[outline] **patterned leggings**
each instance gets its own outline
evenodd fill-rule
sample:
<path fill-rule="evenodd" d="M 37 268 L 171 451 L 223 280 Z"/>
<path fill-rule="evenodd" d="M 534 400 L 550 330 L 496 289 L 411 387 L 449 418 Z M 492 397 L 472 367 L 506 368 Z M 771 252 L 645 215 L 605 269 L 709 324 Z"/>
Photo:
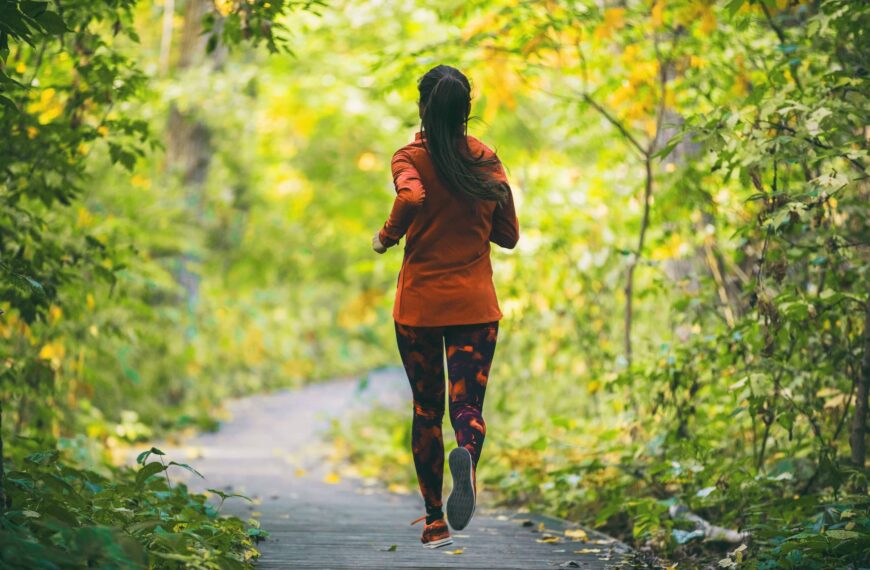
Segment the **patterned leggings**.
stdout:
<path fill-rule="evenodd" d="M 417 327 L 395 324 L 398 347 L 412 390 L 414 402 L 414 412 L 412 428 L 412 449 L 419 485 L 429 515 L 440 514 L 442 505 L 442 491 L 444 456 L 442 421 L 445 406 L 444 349 L 446 345 L 449 386 L 450 418 L 458 444 L 470 452 L 475 468 L 479 459 L 486 431 L 482 410 L 486 386 L 497 339 L 498 320 L 490 323 L 436 327 Z"/>

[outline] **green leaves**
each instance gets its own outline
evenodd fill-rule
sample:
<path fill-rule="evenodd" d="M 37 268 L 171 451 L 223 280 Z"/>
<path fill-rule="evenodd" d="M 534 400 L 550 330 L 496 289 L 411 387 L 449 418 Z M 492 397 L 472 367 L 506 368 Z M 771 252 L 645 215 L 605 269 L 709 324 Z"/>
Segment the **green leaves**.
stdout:
<path fill-rule="evenodd" d="M 159 462 L 153 462 L 142 465 L 144 466 L 137 472 L 135 481 L 137 487 L 142 487 L 149 477 L 166 471 L 167 467 Z"/>
<path fill-rule="evenodd" d="M 22 465 L 7 465 L 6 496 L 13 506 L 0 515 L 0 566 L 35 568 L 44 567 L 77 568 L 90 566 L 125 569 L 148 567 L 176 567 L 173 563 L 183 563 L 187 567 L 248 568 L 257 555 L 253 544 L 269 535 L 254 522 L 247 525 L 236 517 L 220 516 L 204 495 L 190 494 L 184 485 L 169 487 L 165 478 L 157 476 L 166 468 L 159 462 L 150 462 L 137 470 L 109 468 L 109 478 L 79 469 L 61 460 L 56 450 L 45 450 L 30 454 Z M 139 456 L 146 462 L 148 454 L 161 456 L 162 452 L 153 448 Z M 185 465 L 169 462 L 180 467 Z"/>
<path fill-rule="evenodd" d="M 152 448 L 141 453 L 136 457 L 136 462 L 141 465 L 145 465 L 146 461 L 152 454 L 159 456 L 165 456 L 165 453 L 156 447 L 152 447 Z"/>

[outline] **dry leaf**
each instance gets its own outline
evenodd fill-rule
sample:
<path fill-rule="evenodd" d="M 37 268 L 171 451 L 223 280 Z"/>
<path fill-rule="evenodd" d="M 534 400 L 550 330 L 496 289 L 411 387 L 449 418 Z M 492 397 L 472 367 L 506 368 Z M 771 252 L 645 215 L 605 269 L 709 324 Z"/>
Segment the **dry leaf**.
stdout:
<path fill-rule="evenodd" d="M 582 540 L 584 541 L 588 539 L 587 533 L 582 529 L 569 529 L 565 531 L 565 536 L 577 540 Z"/>
<path fill-rule="evenodd" d="M 456 549 L 452 551 L 445 551 L 445 554 L 452 555 L 460 555 L 463 553 L 463 549 Z"/>

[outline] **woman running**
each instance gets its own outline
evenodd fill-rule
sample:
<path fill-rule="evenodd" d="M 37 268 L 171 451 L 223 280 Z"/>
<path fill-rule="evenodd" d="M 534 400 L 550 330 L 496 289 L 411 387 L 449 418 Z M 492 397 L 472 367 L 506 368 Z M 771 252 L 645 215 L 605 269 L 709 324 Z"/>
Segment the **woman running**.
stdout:
<path fill-rule="evenodd" d="M 428 71 L 418 82 L 421 128 L 414 141 L 395 152 L 391 163 L 396 195 L 388 220 L 372 239 L 373 250 L 381 254 L 405 237 L 404 258 L 398 278 L 393 314 L 398 347 L 413 393 L 412 449 L 418 481 L 426 508 L 425 523 L 421 540 L 425 547 L 434 548 L 453 543 L 441 508 L 444 454 L 442 428 L 445 400 L 444 354 L 446 350 L 450 419 L 459 447 L 450 453 L 449 462 L 454 485 L 446 506 L 447 519 L 454 530 L 465 529 L 475 510 L 476 469 L 486 431 L 482 410 L 501 314 L 492 280 L 490 241 L 510 250 L 518 241 L 519 229 L 510 187 L 500 160 L 490 148 L 466 133 L 471 105 L 469 80 L 457 69 L 442 64 Z"/>

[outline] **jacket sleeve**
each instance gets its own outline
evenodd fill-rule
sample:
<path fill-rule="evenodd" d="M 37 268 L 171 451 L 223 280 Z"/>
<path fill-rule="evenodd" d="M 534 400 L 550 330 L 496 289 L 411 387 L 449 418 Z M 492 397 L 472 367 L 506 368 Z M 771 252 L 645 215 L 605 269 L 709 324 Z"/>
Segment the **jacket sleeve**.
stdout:
<path fill-rule="evenodd" d="M 503 203 L 497 205 L 493 213 L 491 232 L 489 238 L 490 241 L 504 248 L 513 249 L 517 244 L 519 237 L 519 226 L 514 204 L 512 192 L 502 165 L 499 162 L 498 166 L 496 176 L 504 185 L 507 190 L 507 200 Z"/>
<path fill-rule="evenodd" d="M 425 199 L 425 191 L 419 174 L 408 152 L 401 148 L 392 157 L 391 166 L 396 194 L 390 214 L 378 235 L 381 242 L 385 247 L 390 247 L 396 244 L 405 234 L 416 214 L 423 204 Z"/>

